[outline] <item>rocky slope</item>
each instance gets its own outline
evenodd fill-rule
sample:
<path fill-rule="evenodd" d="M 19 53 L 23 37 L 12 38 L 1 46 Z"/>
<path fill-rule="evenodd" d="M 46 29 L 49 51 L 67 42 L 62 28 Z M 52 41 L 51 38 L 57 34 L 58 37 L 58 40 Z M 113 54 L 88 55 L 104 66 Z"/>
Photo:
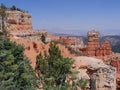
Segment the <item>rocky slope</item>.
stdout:
<path fill-rule="evenodd" d="M 11 41 L 16 42 L 18 44 L 20 44 L 24 46 L 25 48 L 25 52 L 24 52 L 26 56 L 30 59 L 32 63 L 31 63 L 34 69 L 36 61 L 36 56 L 41 52 L 43 55 L 45 50 L 47 53 L 49 48 L 49 42 L 48 44 L 44 44 L 41 40 L 35 40 L 37 41 L 33 40 L 19 39 L 11 38 Z M 61 51 L 63 56 L 66 57 L 68 57 L 71 58 L 75 56 L 71 54 L 66 47 L 60 44 L 58 44 L 58 48 L 59 47 Z"/>
<path fill-rule="evenodd" d="M 73 68 L 74 69 L 79 71 L 80 73 L 78 75 L 79 78 L 85 78 L 89 80 L 90 80 L 91 76 L 92 78 L 93 76 L 96 81 L 96 85 L 95 83 L 96 90 L 109 90 L 107 89 L 113 90 L 117 90 L 115 89 L 116 87 L 116 72 L 115 65 L 110 64 L 107 64 L 109 65 L 104 64 L 103 60 L 99 59 L 97 59 L 89 57 L 85 57 L 81 56 L 77 57 L 69 52 L 67 48 L 63 45 L 59 44 L 58 45 L 61 51 L 63 56 L 66 57 L 73 58 L 75 61 Z M 40 52 L 44 53 L 44 51 L 48 51 L 49 46 L 49 42 L 48 44 L 41 43 L 43 42 L 40 40 L 33 40 L 35 39 L 31 40 L 22 38 L 17 39 L 13 37 L 11 37 L 11 40 L 17 42 L 15 43 L 24 45 L 25 49 L 25 55 L 31 60 L 33 68 L 35 67 L 36 57 Z M 50 41 L 57 40 L 59 40 L 59 37 L 51 36 L 49 36 Z M 103 46 L 107 45 L 107 46 L 109 45 L 108 42 L 105 42 L 103 45 Z M 99 46 L 97 42 L 95 45 L 98 46 Z M 89 84 L 87 88 L 90 88 Z M 27 36 L 26 34 L 25 37 Z M 112 66 L 110 66 L 111 65 L 112 65 Z M 113 67 L 112 67 L 113 66 L 115 66 Z M 103 84 L 100 84 L 101 83 Z"/>
<path fill-rule="evenodd" d="M 94 87 L 93 85 L 94 88 L 95 86 L 96 90 L 116 90 L 116 68 L 109 65 L 104 64 L 104 62 L 102 60 L 90 57 L 80 56 L 82 57 L 75 57 L 74 59 L 75 61 L 74 66 L 73 68 L 79 71 L 79 78 L 83 78 L 91 80 L 90 84 L 91 83 L 94 83 Z M 89 87 L 87 88 L 91 88 L 91 86 Z"/>
<path fill-rule="evenodd" d="M 115 53 L 115 54 L 108 58 L 105 58 L 104 61 L 107 65 L 111 65 L 111 66 L 115 67 L 117 72 L 116 77 L 117 86 L 118 90 L 120 89 L 120 54 L 119 53 Z"/>

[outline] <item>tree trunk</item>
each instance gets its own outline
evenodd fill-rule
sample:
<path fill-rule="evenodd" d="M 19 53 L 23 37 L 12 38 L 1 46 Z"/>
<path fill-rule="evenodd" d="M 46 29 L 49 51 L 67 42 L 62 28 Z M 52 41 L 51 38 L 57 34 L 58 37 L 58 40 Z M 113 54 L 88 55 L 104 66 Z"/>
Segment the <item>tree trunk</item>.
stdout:
<path fill-rule="evenodd" d="M 95 79 L 91 77 L 90 80 L 90 90 L 96 90 L 96 80 Z"/>
<path fill-rule="evenodd" d="M 2 15 L 2 32 L 4 32 L 4 26 L 5 28 L 4 21 L 4 17 Z"/>

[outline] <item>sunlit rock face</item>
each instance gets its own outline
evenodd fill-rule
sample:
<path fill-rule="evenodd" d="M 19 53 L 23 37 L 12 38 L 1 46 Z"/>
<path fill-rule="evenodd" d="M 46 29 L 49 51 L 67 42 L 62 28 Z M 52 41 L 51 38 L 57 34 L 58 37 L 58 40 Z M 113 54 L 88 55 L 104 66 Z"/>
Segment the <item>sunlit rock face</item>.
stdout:
<path fill-rule="evenodd" d="M 44 35 L 47 39 L 48 33 L 46 30 L 25 30 L 27 31 L 16 32 L 12 32 L 10 33 L 10 37 L 14 38 L 15 39 L 23 39 L 32 41 L 35 40 L 33 41 L 40 40 L 42 35 Z"/>
<path fill-rule="evenodd" d="M 16 31 L 19 30 L 32 30 L 32 18 L 30 14 L 26 12 L 16 11 L 18 10 L 11 11 L 13 10 L 7 10 L 6 13 L 7 14 L 6 23 L 9 24 L 9 29 L 12 30 Z"/>
<path fill-rule="evenodd" d="M 93 85 L 94 82 L 94 86 L 96 89 L 97 90 L 116 90 L 116 68 L 109 65 L 106 65 L 103 61 L 103 60 L 90 57 L 81 56 L 79 57 L 75 57 L 74 60 L 75 58 L 75 63 L 73 68 L 79 71 L 80 71 L 78 75 L 79 75 L 79 78 L 85 78 L 91 80 L 91 79 L 94 81 L 90 82 L 89 82 L 91 86 L 92 84 Z M 92 87 L 90 86 L 88 87 L 90 88 Z M 93 89 L 89 89 L 91 90 Z"/>
<path fill-rule="evenodd" d="M 114 54 L 109 58 L 106 58 L 104 61 L 105 63 L 112 66 L 116 68 L 117 72 L 117 73 L 116 77 L 117 75 L 116 79 L 117 85 L 118 90 L 120 89 L 120 54 L 118 53 Z"/>
<path fill-rule="evenodd" d="M 87 34 L 88 38 L 88 42 L 86 46 L 86 47 L 78 49 L 81 51 L 86 54 L 90 56 L 94 56 L 101 57 L 102 59 L 102 57 L 111 55 L 112 53 L 111 47 L 109 42 L 106 40 L 103 41 L 102 45 L 99 44 L 99 40 L 100 34 L 98 31 L 92 30 L 93 31 L 89 31 Z"/>
<path fill-rule="evenodd" d="M 75 48 L 79 48 L 77 47 L 83 48 L 84 46 L 84 44 L 82 38 L 70 37 L 61 37 L 60 36 L 59 41 L 63 43 L 67 46 Z"/>

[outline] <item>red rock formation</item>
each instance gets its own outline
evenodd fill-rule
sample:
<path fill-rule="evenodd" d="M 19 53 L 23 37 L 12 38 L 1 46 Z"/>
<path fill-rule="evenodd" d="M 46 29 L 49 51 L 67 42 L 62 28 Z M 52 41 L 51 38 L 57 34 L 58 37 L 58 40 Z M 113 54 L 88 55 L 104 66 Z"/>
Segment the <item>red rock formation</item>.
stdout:
<path fill-rule="evenodd" d="M 112 51 L 109 41 L 105 40 L 104 41 L 101 47 L 103 50 L 103 56 L 107 55 L 111 55 L 112 53 Z"/>
<path fill-rule="evenodd" d="M 32 25 L 26 25 L 14 24 L 10 24 L 10 26 L 11 30 L 16 31 L 21 31 L 28 30 L 32 30 Z"/>
<path fill-rule="evenodd" d="M 60 37 L 59 41 L 60 39 L 60 42 L 64 43 L 64 44 L 69 46 L 71 44 L 71 40 L 67 37 Z"/>
<path fill-rule="evenodd" d="M 101 46 L 100 47 L 99 41 L 100 33 L 96 31 L 92 30 L 94 31 L 90 31 L 86 34 L 88 34 L 88 42 L 85 48 L 80 48 L 80 52 L 81 51 L 86 54 L 90 56 L 94 56 L 101 57 L 102 59 L 102 57 L 111 55 L 112 53 L 111 47 L 108 41 L 106 40 L 103 42 Z"/>
<path fill-rule="evenodd" d="M 110 65 L 114 66 L 115 67 L 116 67 L 118 75 L 119 74 L 120 75 L 120 58 L 116 57 L 116 59 L 112 60 L 110 63 Z M 120 77 L 120 76 L 119 76 L 119 77 Z"/>
<path fill-rule="evenodd" d="M 75 46 L 84 47 L 83 40 L 79 38 L 73 37 L 60 37 L 59 41 L 63 43 L 67 46 Z"/>

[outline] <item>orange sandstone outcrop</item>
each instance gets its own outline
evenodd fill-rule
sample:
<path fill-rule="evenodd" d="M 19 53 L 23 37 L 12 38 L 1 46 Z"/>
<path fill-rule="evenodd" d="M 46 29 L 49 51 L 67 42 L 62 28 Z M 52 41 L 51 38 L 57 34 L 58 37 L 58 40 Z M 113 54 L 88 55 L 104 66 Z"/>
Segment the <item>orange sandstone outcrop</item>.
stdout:
<path fill-rule="evenodd" d="M 71 37 L 61 37 L 60 36 L 59 41 L 63 43 L 67 46 L 71 46 L 69 47 L 73 46 L 77 46 L 83 48 L 84 46 L 83 40 L 81 38 Z"/>
<path fill-rule="evenodd" d="M 32 19 L 30 14 L 26 12 L 19 11 L 15 10 L 11 11 L 13 10 L 7 10 L 6 12 L 7 16 L 6 20 L 6 24 L 8 24 L 10 30 L 15 31 L 29 30 L 32 30 Z"/>
<path fill-rule="evenodd" d="M 102 45 L 99 44 L 99 40 L 100 34 L 99 32 L 92 30 L 94 31 L 89 31 L 87 34 L 88 38 L 88 42 L 86 46 L 87 47 L 81 48 L 79 48 L 80 51 L 90 56 L 94 56 L 102 58 L 105 56 L 113 55 L 112 54 L 112 50 L 111 49 L 110 43 L 106 40 L 103 41 Z"/>
<path fill-rule="evenodd" d="M 36 57 L 38 53 L 39 55 L 39 52 L 43 52 L 46 48 L 47 51 L 48 46 L 44 45 L 41 41 L 37 42 L 38 41 L 32 41 L 21 39 L 16 39 L 12 38 L 11 41 L 16 42 L 18 44 L 20 44 L 24 46 L 25 50 L 25 52 L 24 52 L 26 56 L 30 59 L 32 67 L 35 67 Z"/>
<path fill-rule="evenodd" d="M 116 57 L 116 59 L 112 60 L 110 64 L 112 66 L 116 67 L 117 71 L 117 79 L 116 80 L 117 84 L 117 88 L 120 89 L 120 58 Z"/>

